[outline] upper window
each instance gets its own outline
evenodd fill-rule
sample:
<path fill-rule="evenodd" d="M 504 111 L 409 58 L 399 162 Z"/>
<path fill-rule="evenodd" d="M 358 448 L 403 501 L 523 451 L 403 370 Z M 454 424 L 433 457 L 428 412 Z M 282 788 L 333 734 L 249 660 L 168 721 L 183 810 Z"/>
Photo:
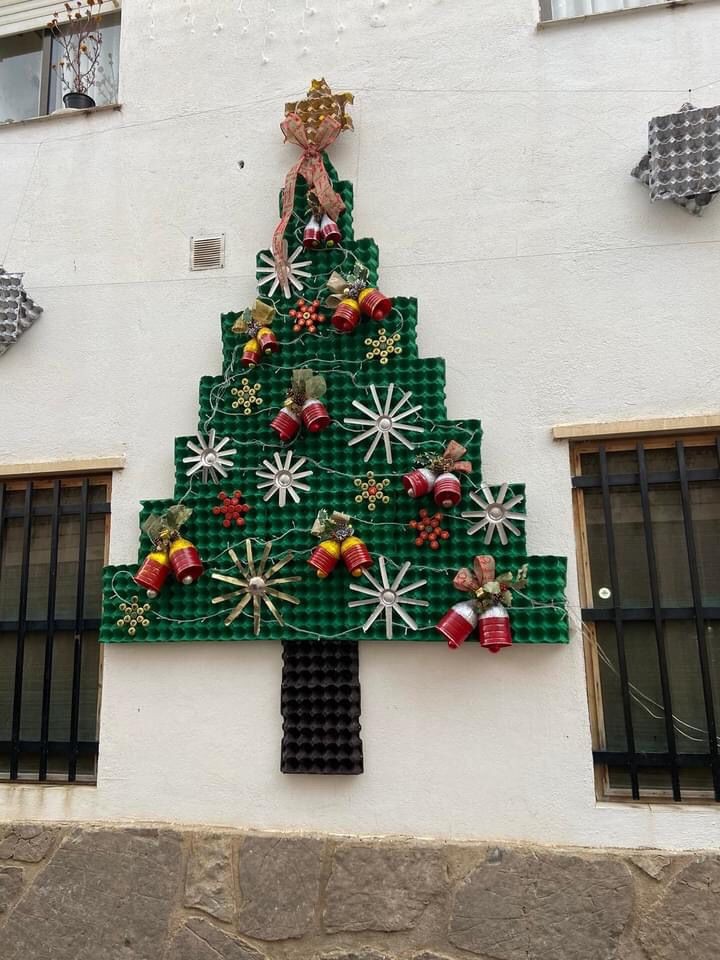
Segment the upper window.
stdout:
<path fill-rule="evenodd" d="M 578 553 L 598 792 L 604 798 L 622 797 L 720 800 L 720 561 L 720 436 L 688 437 L 577 443 L 572 446 L 573 484 L 577 503 Z"/>
<path fill-rule="evenodd" d="M 63 96 L 68 90 L 64 88 L 56 66 L 63 58 L 64 52 L 58 38 L 52 36 L 50 29 L 39 29 L 30 32 L 9 36 L 0 36 L 0 123 L 47 115 L 63 108 Z M 102 16 L 100 32 L 102 39 L 94 82 L 86 92 L 98 106 L 117 102 L 118 90 L 118 62 L 120 35 L 120 12 Z M 2 13 L 3 0 L 0 0 L 0 17 Z"/>
<path fill-rule="evenodd" d="M 540 0 L 541 21 L 551 21 L 613 12 L 643 7 L 660 6 L 671 6 L 674 0 Z"/>
<path fill-rule="evenodd" d="M 54 479 L 42 478 L 0 482 L 0 781 L 94 781 L 98 747 L 99 653 L 98 634 L 101 614 L 102 578 L 109 523 L 109 476 L 70 476 Z"/>

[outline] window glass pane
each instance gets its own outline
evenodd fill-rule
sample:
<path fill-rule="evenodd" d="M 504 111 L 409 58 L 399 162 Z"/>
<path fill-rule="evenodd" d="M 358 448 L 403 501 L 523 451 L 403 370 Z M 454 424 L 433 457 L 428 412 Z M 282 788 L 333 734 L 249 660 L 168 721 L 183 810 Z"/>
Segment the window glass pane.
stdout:
<path fill-rule="evenodd" d="M 119 73 L 120 13 L 103 16 L 102 25 L 102 44 L 100 58 L 98 64 L 95 84 L 87 91 L 98 106 L 117 102 Z M 63 97 L 69 90 L 60 80 L 57 70 L 52 69 L 50 80 L 50 112 L 64 108 Z M 52 39 L 51 63 L 55 64 L 63 58 L 64 53 L 59 41 Z"/>
<path fill-rule="evenodd" d="M 689 566 L 681 497 L 679 484 L 652 485 L 649 490 L 649 496 L 661 607 L 692 606 L 693 602 L 689 570 Z"/>
<path fill-rule="evenodd" d="M 624 607 L 642 607 L 651 606 L 651 596 L 641 500 L 638 488 L 629 486 L 610 487 L 613 527 L 618 581 L 620 592 L 619 600 L 612 595 L 608 550 L 604 516 L 602 491 L 596 490 L 583 491 L 583 497 L 588 543 L 593 607 L 608 608 L 618 603 Z"/>
<path fill-rule="evenodd" d="M 690 483 L 690 499 L 702 602 L 707 606 L 720 606 L 720 483 L 711 481 Z"/>
<path fill-rule="evenodd" d="M 40 33 L 27 34 L 0 39 L 0 121 L 27 119 L 38 115 L 42 58 L 42 37 Z"/>

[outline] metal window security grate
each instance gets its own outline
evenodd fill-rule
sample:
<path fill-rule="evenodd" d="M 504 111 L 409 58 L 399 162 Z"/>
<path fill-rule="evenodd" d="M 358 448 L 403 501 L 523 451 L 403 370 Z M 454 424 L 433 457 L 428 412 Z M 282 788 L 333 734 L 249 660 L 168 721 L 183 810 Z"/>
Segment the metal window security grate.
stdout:
<path fill-rule="evenodd" d="M 720 437 L 576 443 L 573 454 L 584 604 L 582 615 L 589 641 L 588 661 L 595 730 L 594 761 L 606 797 L 628 795 L 635 799 L 720 799 L 720 762 L 717 725 L 720 691 Z"/>
<path fill-rule="evenodd" d="M 216 236 L 198 237 L 192 237 L 190 243 L 190 271 L 196 271 L 224 268 L 225 256 L 225 234 Z"/>
<path fill-rule="evenodd" d="M 94 782 L 98 749 L 97 722 L 100 659 L 97 639 L 101 613 L 101 586 L 110 509 L 108 477 L 89 476 L 0 481 L 0 781 Z"/>

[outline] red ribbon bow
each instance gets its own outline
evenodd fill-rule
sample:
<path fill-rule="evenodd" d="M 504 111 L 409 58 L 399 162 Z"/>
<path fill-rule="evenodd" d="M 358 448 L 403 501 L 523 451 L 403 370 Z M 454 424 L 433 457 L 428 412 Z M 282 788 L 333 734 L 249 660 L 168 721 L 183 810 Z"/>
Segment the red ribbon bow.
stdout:
<path fill-rule="evenodd" d="M 287 270 L 287 254 L 283 238 L 293 211 L 297 177 L 302 176 L 315 193 L 322 208 L 335 221 L 345 208 L 342 198 L 334 191 L 323 161 L 322 154 L 334 141 L 342 130 L 340 122 L 333 117 L 327 115 L 316 129 L 313 142 L 309 140 L 303 121 L 297 113 L 287 115 L 280 125 L 286 140 L 299 146 L 304 153 L 286 175 L 283 193 L 282 216 L 273 234 L 272 251 L 281 288 L 283 284 L 281 274 Z"/>

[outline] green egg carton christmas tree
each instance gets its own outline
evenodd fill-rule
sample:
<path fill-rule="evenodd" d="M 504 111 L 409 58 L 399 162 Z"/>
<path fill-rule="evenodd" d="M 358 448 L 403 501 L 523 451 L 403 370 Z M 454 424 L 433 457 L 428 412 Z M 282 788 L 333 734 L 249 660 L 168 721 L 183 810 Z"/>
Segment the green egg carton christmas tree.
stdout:
<path fill-rule="evenodd" d="M 281 192 L 281 218 L 270 249 L 257 255 L 258 299 L 246 309 L 222 315 L 223 374 L 200 380 L 198 431 L 175 441 L 176 480 L 173 500 L 143 501 L 138 563 L 106 568 L 102 642 L 273 640 L 283 642 L 284 772 L 361 773 L 358 640 L 446 641 L 455 648 L 476 630 L 481 644 L 493 652 L 510 644 L 566 643 L 565 558 L 527 555 L 524 530 L 525 490 L 521 484 L 487 485 L 481 474 L 481 425 L 477 419 L 448 420 L 445 404 L 445 365 L 442 359 L 417 357 L 417 302 L 409 297 L 386 298 L 380 288 L 378 247 L 372 239 L 353 239 L 351 184 L 339 179 L 324 150 L 351 121 L 346 111 L 351 95 L 334 95 L 323 81 L 314 81 L 306 99 L 288 105 L 282 130 L 303 151 Z"/>

